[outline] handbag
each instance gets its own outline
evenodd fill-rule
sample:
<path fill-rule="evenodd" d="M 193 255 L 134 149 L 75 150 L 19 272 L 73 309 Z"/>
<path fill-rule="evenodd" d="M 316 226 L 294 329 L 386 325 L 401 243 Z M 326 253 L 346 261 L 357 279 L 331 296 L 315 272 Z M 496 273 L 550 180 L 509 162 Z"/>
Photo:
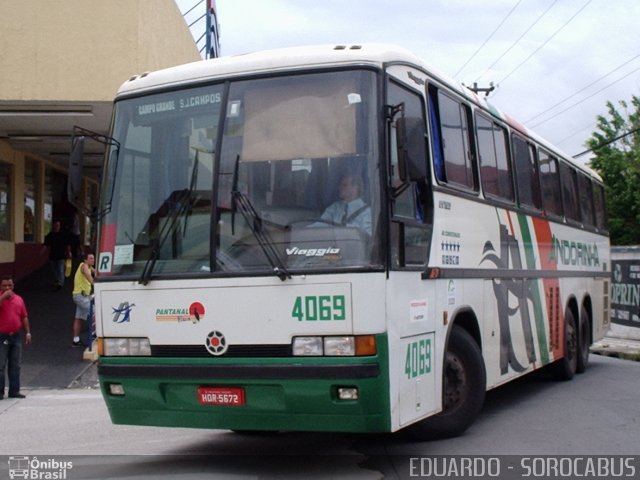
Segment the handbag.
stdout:
<path fill-rule="evenodd" d="M 71 276 L 72 266 L 72 261 L 70 258 L 66 258 L 68 259 L 65 259 L 64 270 L 64 276 L 68 278 L 69 277 Z"/>

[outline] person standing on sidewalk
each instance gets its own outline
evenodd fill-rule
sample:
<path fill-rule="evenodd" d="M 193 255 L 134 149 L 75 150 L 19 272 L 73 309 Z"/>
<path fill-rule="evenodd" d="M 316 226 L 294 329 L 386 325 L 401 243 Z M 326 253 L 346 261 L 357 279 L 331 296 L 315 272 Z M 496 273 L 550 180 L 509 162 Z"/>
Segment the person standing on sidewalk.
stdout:
<path fill-rule="evenodd" d="M 4 275 L 0 281 L 0 365 L 1 369 L 0 384 L 0 399 L 4 398 L 5 388 L 5 372 L 8 363 L 8 377 L 9 381 L 8 398 L 26 398 L 20 391 L 20 368 L 22 352 L 22 329 L 25 333 L 24 339 L 25 345 L 30 345 L 32 338 L 26 307 L 22 297 L 13 292 L 14 285 L 12 277 Z"/>
<path fill-rule="evenodd" d="M 87 320 L 89 313 L 91 301 L 91 296 L 95 272 L 94 268 L 95 258 L 93 254 L 88 254 L 85 259 L 78 267 L 75 273 L 74 277 L 73 300 L 76 305 L 75 316 L 73 326 L 73 339 L 72 346 L 81 346 L 80 334 L 83 320 Z"/>
<path fill-rule="evenodd" d="M 52 229 L 45 237 L 44 244 L 49 250 L 49 258 L 54 276 L 54 286 L 59 290 L 64 284 L 64 263 L 66 259 L 71 257 L 70 242 L 67 234 L 61 230 L 61 221 L 55 220 L 52 225 Z"/>

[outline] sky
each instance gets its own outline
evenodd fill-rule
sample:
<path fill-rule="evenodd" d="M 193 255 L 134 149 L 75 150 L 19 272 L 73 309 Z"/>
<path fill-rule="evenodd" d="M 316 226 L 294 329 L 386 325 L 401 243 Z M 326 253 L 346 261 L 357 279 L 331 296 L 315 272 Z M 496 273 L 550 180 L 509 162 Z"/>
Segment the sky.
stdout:
<path fill-rule="evenodd" d="M 597 115 L 607 116 L 607 101 L 611 102 L 623 112 L 620 101 L 630 102 L 633 95 L 640 96 L 640 36 L 637 32 L 640 19 L 640 1 L 635 0 L 237 0 L 216 0 L 220 31 L 221 57 L 274 48 L 319 44 L 391 43 L 406 48 L 440 71 L 469 86 L 487 87 L 492 83 L 496 88 L 488 97 L 490 103 L 528 127 L 571 156 L 587 150 L 585 143 L 596 129 Z M 195 7 L 185 18 L 187 23 L 197 22 L 190 28 L 196 41 L 205 32 L 205 21 L 197 19 L 206 12 L 205 0 L 176 0 L 182 14 Z M 589 153 L 578 158 L 584 164 L 590 158 Z M 204 46 L 204 38 L 197 45 Z"/>

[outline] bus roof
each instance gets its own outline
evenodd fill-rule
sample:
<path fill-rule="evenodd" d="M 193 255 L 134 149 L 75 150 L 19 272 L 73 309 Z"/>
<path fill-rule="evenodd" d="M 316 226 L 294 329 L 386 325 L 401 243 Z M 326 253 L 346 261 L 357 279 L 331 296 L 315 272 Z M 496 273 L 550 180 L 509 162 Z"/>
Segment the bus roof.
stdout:
<path fill-rule="evenodd" d="M 404 62 L 422 66 L 423 62 L 411 52 L 392 45 L 376 44 L 366 44 L 364 45 L 324 45 L 295 47 L 263 51 L 199 61 L 133 76 L 120 87 L 118 95 L 131 93 L 141 90 L 178 85 L 223 77 L 255 73 L 278 71 L 298 70 L 305 68 L 336 66 L 358 63 L 367 65 L 380 66 L 388 62 Z"/>
<path fill-rule="evenodd" d="M 571 157 L 518 121 L 498 109 L 462 84 L 439 71 L 408 50 L 394 45 L 369 43 L 352 45 L 325 45 L 303 46 L 262 51 L 199 61 L 135 75 L 123 83 L 117 92 L 117 96 L 136 94 L 152 90 L 177 87 L 221 78 L 278 71 L 293 71 L 311 68 L 333 67 L 345 65 L 367 65 L 381 68 L 387 64 L 404 64 L 413 66 L 425 72 L 471 102 L 481 107 L 513 128 L 525 134 L 542 146 L 561 157 L 594 178 L 600 179 L 599 175 L 591 169 L 577 162 Z"/>

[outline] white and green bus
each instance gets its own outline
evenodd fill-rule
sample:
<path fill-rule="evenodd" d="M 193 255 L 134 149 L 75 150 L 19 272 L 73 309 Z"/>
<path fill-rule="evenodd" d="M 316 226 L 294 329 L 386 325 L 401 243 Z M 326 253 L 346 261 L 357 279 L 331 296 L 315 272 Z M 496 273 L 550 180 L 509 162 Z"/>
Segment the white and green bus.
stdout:
<path fill-rule="evenodd" d="M 101 388 L 113 423 L 258 431 L 392 432 L 408 427 L 419 437 L 461 434 L 481 411 L 486 391 L 545 366 L 566 380 L 587 368 L 590 343 L 602 337 L 607 325 L 610 264 L 602 182 L 597 175 L 408 52 L 388 45 L 303 47 L 208 60 L 131 77 L 117 93 L 102 179 L 95 293 Z M 75 137 L 75 163 L 82 155 L 84 137 Z"/>

